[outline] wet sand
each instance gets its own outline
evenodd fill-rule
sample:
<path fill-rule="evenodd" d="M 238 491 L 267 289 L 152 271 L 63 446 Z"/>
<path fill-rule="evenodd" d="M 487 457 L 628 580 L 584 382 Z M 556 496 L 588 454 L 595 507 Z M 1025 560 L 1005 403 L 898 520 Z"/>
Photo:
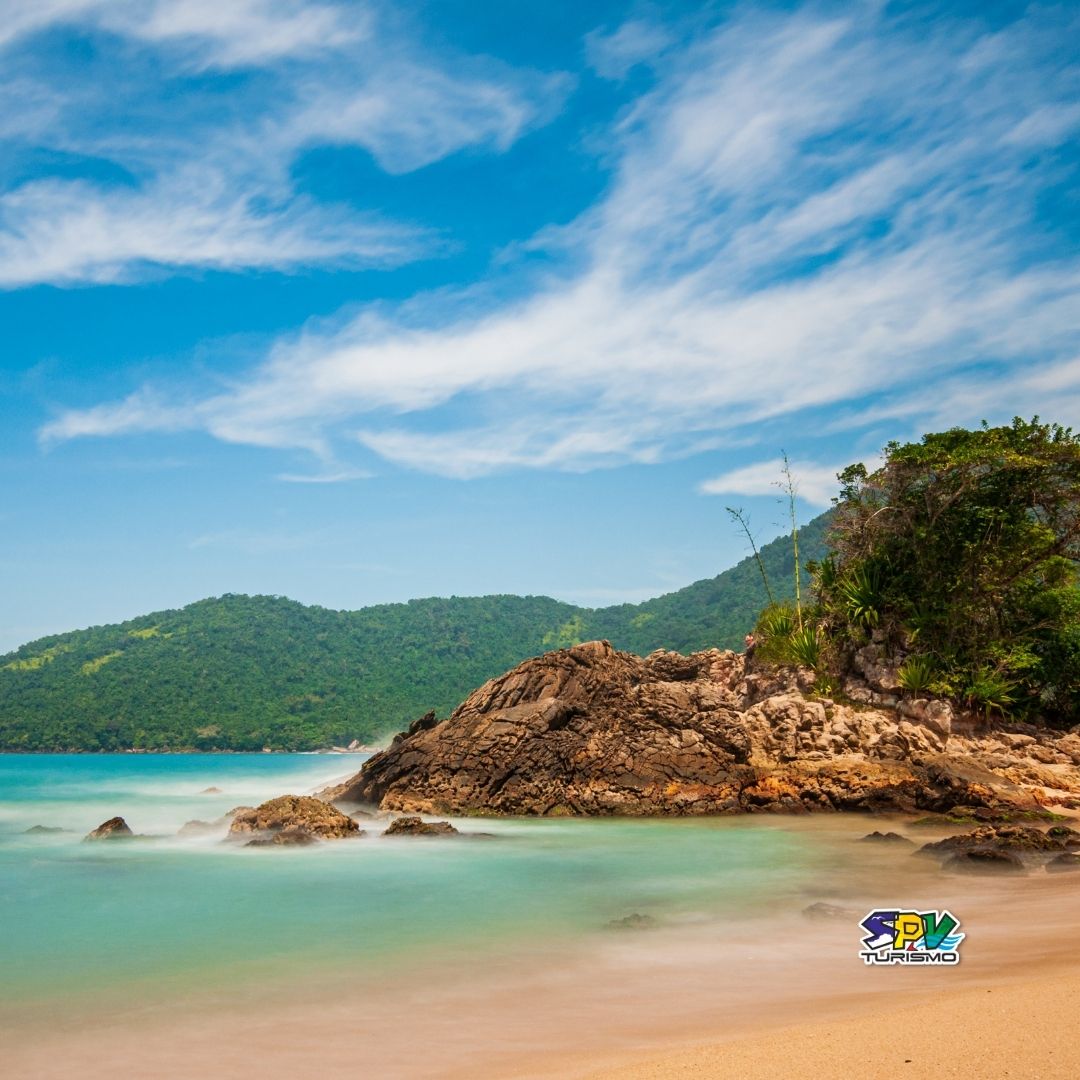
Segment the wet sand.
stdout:
<path fill-rule="evenodd" d="M 508 1080 L 551 1077 L 638 1078 L 802 1075 L 807 1077 L 1080 1076 L 1072 1017 L 1080 976 L 1080 875 L 1035 873 L 1021 879 L 949 877 L 931 861 L 871 844 L 852 847 L 793 905 L 736 923 L 703 916 L 642 932 L 600 931 L 580 941 L 524 942 L 495 956 L 472 958 L 450 953 L 380 979 L 316 972 L 287 985 L 260 985 L 236 994 L 207 993 L 174 1001 L 132 999 L 74 1013 L 46 1014 L 32 1003 L 0 1016 L 5 1075 L 55 1080 L 134 1076 L 172 1080 L 199 1075 L 227 1080 L 368 1077 L 392 1080 Z M 868 909 L 892 905 L 953 910 L 967 935 L 958 967 L 867 968 L 859 958 L 859 919 Z M 856 915 L 824 922 L 803 918 L 800 907 L 818 900 L 849 906 Z M 867 830 L 867 821 L 830 819 L 790 826 L 834 830 L 851 840 Z"/>

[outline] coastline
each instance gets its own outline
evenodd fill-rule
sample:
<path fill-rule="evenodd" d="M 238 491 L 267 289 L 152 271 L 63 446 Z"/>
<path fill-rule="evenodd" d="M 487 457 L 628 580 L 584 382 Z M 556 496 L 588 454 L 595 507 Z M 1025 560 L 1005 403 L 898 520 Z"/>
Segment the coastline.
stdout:
<path fill-rule="evenodd" d="M 1050 1072 L 1041 1058 L 1037 1076 L 1074 1075 L 1055 1001 L 1068 999 L 1080 981 L 1080 929 L 1075 924 L 1077 882 L 1070 877 L 974 878 L 944 875 L 929 861 L 860 849 L 857 875 L 824 866 L 820 883 L 755 919 L 735 921 L 702 917 L 643 932 L 597 932 L 581 940 L 521 939 L 492 955 L 437 954 L 370 979 L 361 972 L 308 970 L 287 981 L 268 979 L 241 991 L 208 985 L 177 1000 L 132 999 L 78 1015 L 16 1009 L 0 1016 L 7 1066 L 13 1074 L 66 1080 L 75 1061 L 84 1080 L 146 1074 L 167 1080 L 207 1074 L 223 1080 L 295 1080 L 295 1076 L 350 1077 L 362 1073 L 403 1080 L 542 1080 L 548 1078 L 611 1080 L 700 1076 L 789 1075 L 803 1054 L 822 1054 L 802 1073 L 817 1076 L 949 1076 L 940 1068 L 926 1073 L 927 1042 L 942 1046 L 936 1064 L 961 1045 L 949 1035 L 957 1025 L 1004 1056 L 1028 1053 L 1003 1024 L 986 1025 L 979 994 L 1004 1010 L 1023 1008 L 1024 1028 L 1061 1052 L 1069 1072 Z M 820 899 L 853 908 L 891 902 L 951 908 L 967 933 L 961 965 L 954 969 L 868 968 L 858 960 L 858 918 L 817 922 L 801 916 L 801 907 Z M 899 1071 L 849 1071 L 844 1052 L 860 1067 L 892 1069 L 886 1036 L 900 1016 L 910 1025 L 921 1054 L 905 1052 Z M 854 838 L 869 824 L 863 816 L 824 816 L 785 822 L 784 828 L 827 829 Z M 1005 1071 L 972 1071 L 969 1057 L 965 1075 L 991 1079 Z M 1025 1074 L 1010 1057 L 1009 1078 Z"/>

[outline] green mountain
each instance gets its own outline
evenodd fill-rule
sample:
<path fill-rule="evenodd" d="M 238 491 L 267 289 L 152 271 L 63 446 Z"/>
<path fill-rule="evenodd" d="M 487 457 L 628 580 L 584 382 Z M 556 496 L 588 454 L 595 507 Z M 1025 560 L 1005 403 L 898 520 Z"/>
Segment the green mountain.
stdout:
<path fill-rule="evenodd" d="M 752 556 L 718 576 L 638 605 L 585 609 L 544 597 L 497 596 L 419 600 L 343 612 L 308 606 L 281 597 L 228 595 L 120 623 L 42 638 L 0 658 L 0 750 L 227 749 L 309 749 L 373 738 L 399 728 L 431 708 L 444 715 L 475 687 L 532 655 L 585 640 L 607 637 L 617 647 L 645 654 L 660 647 L 686 651 L 714 646 L 738 648 L 767 598 Z M 760 549 L 775 593 L 783 597 L 793 594 L 793 557 L 790 538 L 782 537 Z M 800 531 L 800 551 L 806 559 L 822 557 L 828 515 L 822 515 Z"/>

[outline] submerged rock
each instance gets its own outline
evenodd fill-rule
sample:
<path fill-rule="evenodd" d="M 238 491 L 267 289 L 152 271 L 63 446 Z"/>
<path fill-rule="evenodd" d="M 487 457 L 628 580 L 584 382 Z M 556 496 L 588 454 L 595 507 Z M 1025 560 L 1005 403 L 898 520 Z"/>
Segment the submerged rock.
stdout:
<path fill-rule="evenodd" d="M 69 831 L 59 827 L 53 827 L 40 825 L 36 825 L 24 830 L 24 835 L 39 835 L 63 833 Z"/>
<path fill-rule="evenodd" d="M 1053 873 L 1080 870 L 1080 852 L 1066 852 L 1050 860 L 1046 866 L 1047 871 Z"/>
<path fill-rule="evenodd" d="M 910 845 L 915 843 L 907 837 L 893 831 L 885 832 L 875 831 L 862 837 L 860 841 L 867 842 L 897 844 L 905 844 Z"/>
<path fill-rule="evenodd" d="M 220 832 L 224 822 L 208 822 L 196 819 L 186 822 L 178 831 L 177 835 L 181 837 L 199 835 L 206 835 Z"/>
<path fill-rule="evenodd" d="M 356 822 L 334 807 L 314 797 L 286 795 L 268 801 L 253 809 L 238 808 L 232 819 L 228 839 L 256 839 L 280 843 L 304 843 L 308 841 L 298 839 L 297 834 L 303 833 L 312 839 L 334 839 L 359 836 L 361 832 Z M 287 834 L 288 839 L 278 840 L 280 834 Z"/>
<path fill-rule="evenodd" d="M 383 836 L 434 836 L 459 835 L 459 831 L 447 821 L 425 822 L 418 816 L 403 816 L 394 820 L 384 832 Z"/>
<path fill-rule="evenodd" d="M 85 841 L 97 840 L 130 839 L 135 835 L 122 817 L 116 816 L 104 822 L 84 837 Z"/>
<path fill-rule="evenodd" d="M 635 931 L 653 929 L 659 925 L 655 918 L 646 914 L 634 913 L 627 916 L 609 921 L 606 925 L 608 929 L 621 930 L 630 930 Z"/>
<path fill-rule="evenodd" d="M 994 826 L 986 825 L 967 833 L 952 836 L 924 845 L 917 854 L 941 857 L 975 851 L 1002 851 L 1031 855 L 1059 852 L 1074 847 L 1080 847 L 1080 834 L 1070 828 L 1060 826 L 1044 831 L 1034 827 L 1013 825 Z"/>
<path fill-rule="evenodd" d="M 987 874 L 1023 874 L 1027 872 L 1026 864 L 1014 851 L 985 848 L 964 851 L 951 857 L 942 865 L 947 872 Z"/>
<path fill-rule="evenodd" d="M 248 841 L 244 846 L 249 847 L 278 846 L 305 846 L 317 844 L 318 840 L 309 832 L 303 829 L 295 827 L 291 827 L 270 835 L 262 835 Z"/>
<path fill-rule="evenodd" d="M 853 919 L 858 920 L 859 913 L 852 909 L 824 902 L 815 902 L 802 910 L 802 915 L 808 919 L 826 921 L 849 921 Z"/>
<path fill-rule="evenodd" d="M 376 805 L 385 810 L 432 814 L 635 815 L 836 810 L 948 811 L 957 806 L 1038 813 L 1046 802 L 1080 795 L 1080 737 L 1046 732 L 1024 745 L 1007 744 L 992 734 L 957 736 L 928 706 L 909 717 L 887 708 L 863 708 L 812 697 L 812 673 L 790 669 L 759 669 L 743 655 L 713 649 L 688 656 L 660 651 L 642 659 L 598 640 L 531 659 L 473 692 L 446 720 L 428 713 L 372 758 L 351 779 L 320 794 L 327 800 Z"/>

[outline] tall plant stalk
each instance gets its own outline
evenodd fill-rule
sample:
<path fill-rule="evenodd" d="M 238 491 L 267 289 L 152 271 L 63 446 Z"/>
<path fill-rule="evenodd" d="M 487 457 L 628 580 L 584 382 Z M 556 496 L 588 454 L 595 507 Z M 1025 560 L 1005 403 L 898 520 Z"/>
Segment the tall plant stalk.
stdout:
<path fill-rule="evenodd" d="M 768 578 L 764 563 L 750 529 L 748 520 L 742 508 L 724 507 L 733 521 L 737 522 L 744 532 L 749 543 L 758 567 L 770 604 L 775 604 L 775 599 Z"/>
<path fill-rule="evenodd" d="M 793 477 L 788 456 L 785 451 L 782 451 L 782 470 L 783 480 L 780 485 L 787 496 L 794 553 L 794 579 L 797 623 L 801 631 L 803 625 L 801 609 L 801 580 L 796 507 L 797 486 Z"/>

